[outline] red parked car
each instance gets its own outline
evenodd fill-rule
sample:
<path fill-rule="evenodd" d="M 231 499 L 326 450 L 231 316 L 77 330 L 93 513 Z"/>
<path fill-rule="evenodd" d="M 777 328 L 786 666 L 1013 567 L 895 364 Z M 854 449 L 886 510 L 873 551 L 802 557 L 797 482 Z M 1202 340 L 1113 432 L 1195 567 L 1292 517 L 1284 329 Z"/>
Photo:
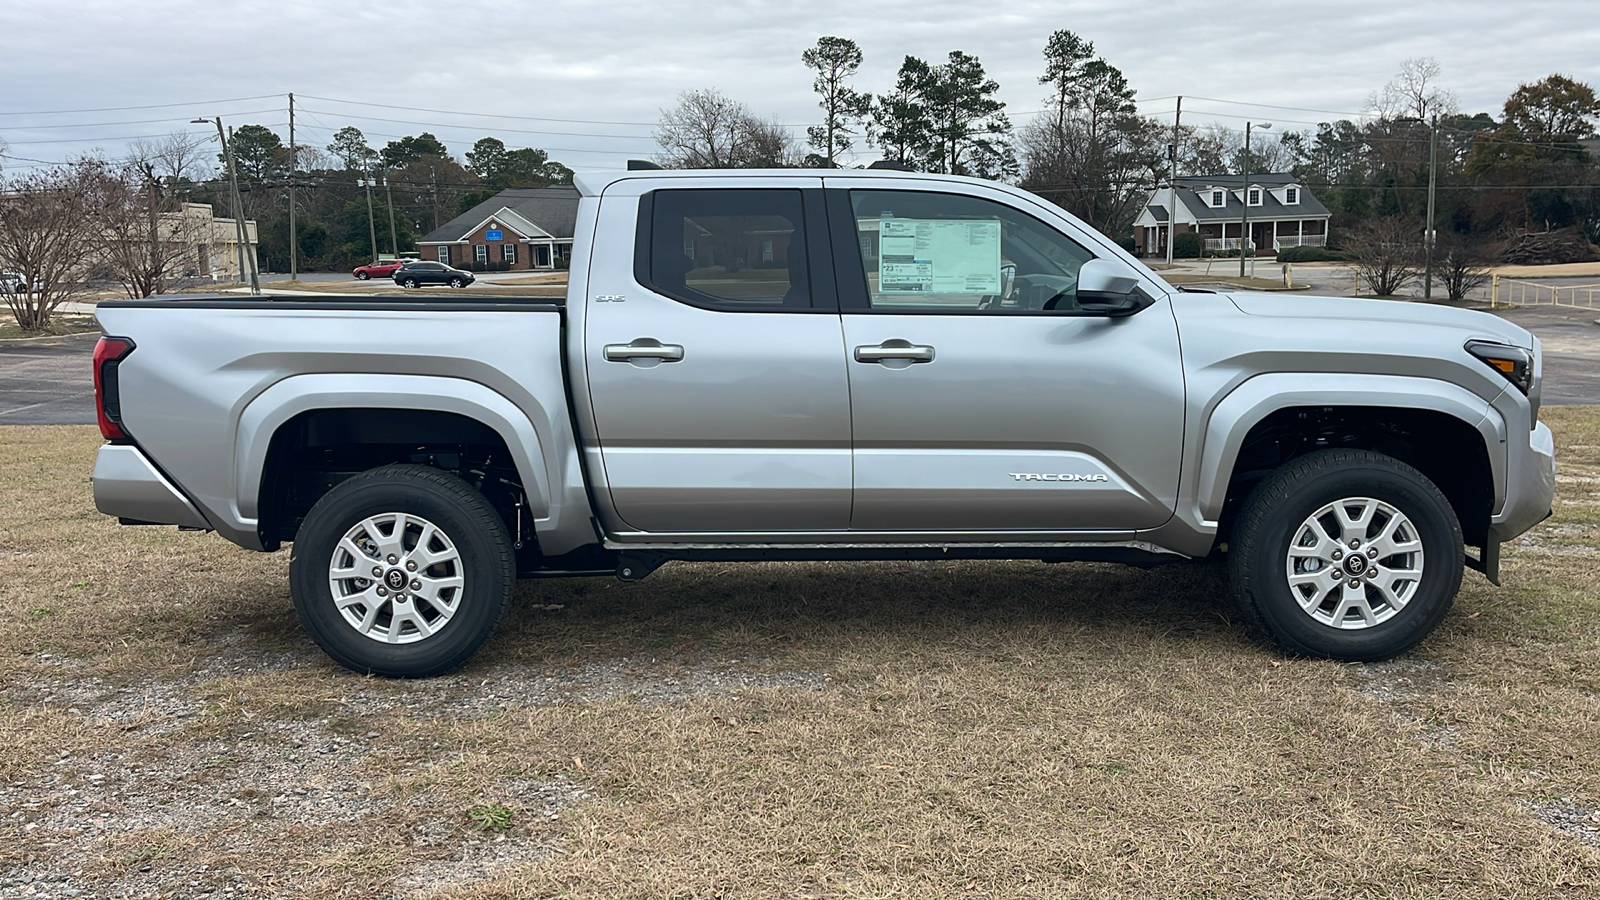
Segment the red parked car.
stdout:
<path fill-rule="evenodd" d="M 371 278 L 391 277 L 394 272 L 401 268 L 406 264 L 416 260 L 404 259 L 397 260 L 384 260 L 360 266 L 353 270 L 353 276 L 360 280 L 367 280 Z"/>

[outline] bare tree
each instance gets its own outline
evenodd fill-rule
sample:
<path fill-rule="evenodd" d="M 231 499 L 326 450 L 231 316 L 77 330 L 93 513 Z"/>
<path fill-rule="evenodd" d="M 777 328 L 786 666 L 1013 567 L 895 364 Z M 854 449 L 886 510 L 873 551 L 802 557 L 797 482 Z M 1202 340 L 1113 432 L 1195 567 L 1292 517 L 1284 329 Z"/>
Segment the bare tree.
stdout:
<path fill-rule="evenodd" d="M 1436 85 L 1444 70 L 1435 58 L 1429 57 L 1405 59 L 1396 75 L 1380 90 L 1369 97 L 1367 107 L 1383 119 L 1413 118 L 1426 121 L 1433 115 L 1451 115 L 1459 111 L 1458 102 L 1453 93 Z"/>
<path fill-rule="evenodd" d="M 19 273 L 27 284 L 23 290 L 4 292 L 5 300 L 20 328 L 31 333 L 48 328 L 53 312 L 79 289 L 84 262 L 82 234 L 84 201 L 80 165 L 74 164 L 35 170 L 5 181 L 0 194 L 0 268 Z"/>
<path fill-rule="evenodd" d="M 782 167 L 795 165 L 797 155 L 793 138 L 782 124 L 760 120 L 745 104 L 727 97 L 714 89 L 684 91 L 673 109 L 664 110 L 655 135 L 663 163 L 672 168 L 737 168 Z"/>
<path fill-rule="evenodd" d="M 169 281 L 181 275 L 184 267 L 195 259 L 199 224 L 186 214 L 183 205 L 174 198 L 163 194 L 151 167 L 132 164 L 115 171 L 102 162 L 83 163 L 79 175 L 84 201 L 84 228 L 95 254 L 95 262 L 109 270 L 129 297 L 137 299 L 165 292 Z"/>
<path fill-rule="evenodd" d="M 1417 278 L 1421 231 L 1421 227 L 1408 219 L 1392 216 L 1372 220 L 1357 230 L 1345 243 L 1359 277 L 1367 282 L 1373 293 L 1382 296 L 1394 296 Z"/>
<path fill-rule="evenodd" d="M 198 178 L 208 174 L 204 163 L 209 136 L 179 131 L 158 139 L 140 139 L 129 143 L 129 160 L 135 167 L 153 177 L 169 192 L 172 186 L 186 179 Z"/>
<path fill-rule="evenodd" d="M 1480 247 L 1461 235 L 1450 234 L 1439 241 L 1435 252 L 1441 254 L 1437 259 L 1436 265 L 1451 302 L 1466 299 L 1467 294 L 1489 281 L 1491 273 Z"/>

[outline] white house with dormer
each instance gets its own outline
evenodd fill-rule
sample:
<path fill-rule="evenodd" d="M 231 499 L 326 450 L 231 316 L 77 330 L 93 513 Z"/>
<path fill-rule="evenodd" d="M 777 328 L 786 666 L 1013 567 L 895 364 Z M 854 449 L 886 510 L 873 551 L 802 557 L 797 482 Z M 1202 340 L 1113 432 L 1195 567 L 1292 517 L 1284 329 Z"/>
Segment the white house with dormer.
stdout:
<path fill-rule="evenodd" d="M 1243 175 L 1188 176 L 1177 178 L 1175 188 L 1159 187 L 1153 191 L 1134 223 L 1136 254 L 1144 256 L 1165 256 L 1169 233 L 1198 232 L 1206 253 L 1237 251 L 1241 244 L 1241 221 L 1248 220 L 1250 246 L 1257 256 L 1272 256 L 1282 249 L 1300 246 L 1326 246 L 1330 213 L 1292 173 L 1266 173 L 1249 175 L 1248 196 Z M 1175 214 L 1169 215 L 1169 203 Z"/>

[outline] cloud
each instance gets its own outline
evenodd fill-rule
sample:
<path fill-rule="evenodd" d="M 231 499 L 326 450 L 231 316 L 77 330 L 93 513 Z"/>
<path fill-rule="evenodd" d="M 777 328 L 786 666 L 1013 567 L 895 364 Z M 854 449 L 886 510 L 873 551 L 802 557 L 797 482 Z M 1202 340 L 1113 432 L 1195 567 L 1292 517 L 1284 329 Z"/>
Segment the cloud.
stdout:
<path fill-rule="evenodd" d="M 1332 116 L 1218 103 L 1200 97 L 1356 113 L 1409 56 L 1434 56 L 1465 110 L 1495 113 L 1515 85 L 1558 71 L 1600 85 L 1600 20 L 1583 0 L 1419 2 L 1352 0 L 1337 5 L 1258 1 L 1242 14 L 1170 2 L 1016 2 L 977 5 L 967 0 L 710 4 L 680 0 L 505 5 L 477 0 L 445 5 L 406 0 L 366 6 L 288 0 L 236 3 L 160 0 L 137 4 L 88 0 L 71 9 L 35 1 L 8 13 L 8 96 L 28 113 L 0 115 L 0 135 L 14 156 L 54 160 L 97 146 L 114 155 L 133 137 L 187 128 L 194 115 L 224 115 L 232 125 L 255 121 L 287 135 L 284 93 L 297 92 L 301 142 L 322 145 L 341 125 L 356 124 L 379 146 L 391 138 L 430 130 L 458 153 L 490 133 L 514 145 L 544 146 L 577 169 L 620 165 L 628 156 L 653 152 L 652 125 L 682 90 L 712 86 L 783 122 L 803 126 L 818 117 L 800 52 L 825 33 L 851 37 L 867 57 L 857 87 L 884 91 L 906 54 L 937 62 L 955 48 L 976 55 L 999 82 L 1015 123 L 1040 106 L 1041 47 L 1052 30 L 1071 27 L 1126 73 L 1142 99 L 1186 94 L 1185 121 L 1239 125 L 1250 114 L 1299 129 Z M 52 115 L 52 111 L 187 103 L 167 109 Z M 1148 114 L 1170 115 L 1170 98 L 1141 104 Z M 428 110 L 573 120 L 564 122 L 485 117 Z M 272 94 L 266 101 L 201 102 Z M 330 100 L 408 107 L 391 109 Z"/>

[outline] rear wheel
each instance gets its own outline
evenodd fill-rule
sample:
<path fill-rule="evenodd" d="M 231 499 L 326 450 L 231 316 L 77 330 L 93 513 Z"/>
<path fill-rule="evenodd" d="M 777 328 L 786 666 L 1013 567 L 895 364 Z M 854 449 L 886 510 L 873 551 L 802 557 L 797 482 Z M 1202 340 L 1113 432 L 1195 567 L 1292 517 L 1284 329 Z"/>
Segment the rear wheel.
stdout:
<path fill-rule="evenodd" d="M 310 510 L 294 541 L 289 575 L 294 603 L 301 624 L 334 660 L 355 671 L 393 677 L 424 677 L 444 672 L 466 661 L 490 635 L 503 613 L 516 578 L 514 558 L 503 521 L 476 490 L 457 476 L 424 466 L 394 465 L 369 471 L 335 486 Z"/>
<path fill-rule="evenodd" d="M 1299 655 L 1358 661 L 1383 659 L 1408 650 L 1426 637 L 1446 615 L 1459 589 L 1464 556 L 1462 532 L 1455 512 L 1435 485 L 1414 468 L 1381 454 L 1355 450 L 1324 450 L 1291 461 L 1261 483 L 1247 498 L 1234 534 L 1230 564 L 1237 600 L 1247 620 L 1285 651 Z"/>
<path fill-rule="evenodd" d="M 418 287 L 418 281 L 414 278 L 407 278 L 402 281 L 402 286 L 409 289 L 414 289 Z"/>

